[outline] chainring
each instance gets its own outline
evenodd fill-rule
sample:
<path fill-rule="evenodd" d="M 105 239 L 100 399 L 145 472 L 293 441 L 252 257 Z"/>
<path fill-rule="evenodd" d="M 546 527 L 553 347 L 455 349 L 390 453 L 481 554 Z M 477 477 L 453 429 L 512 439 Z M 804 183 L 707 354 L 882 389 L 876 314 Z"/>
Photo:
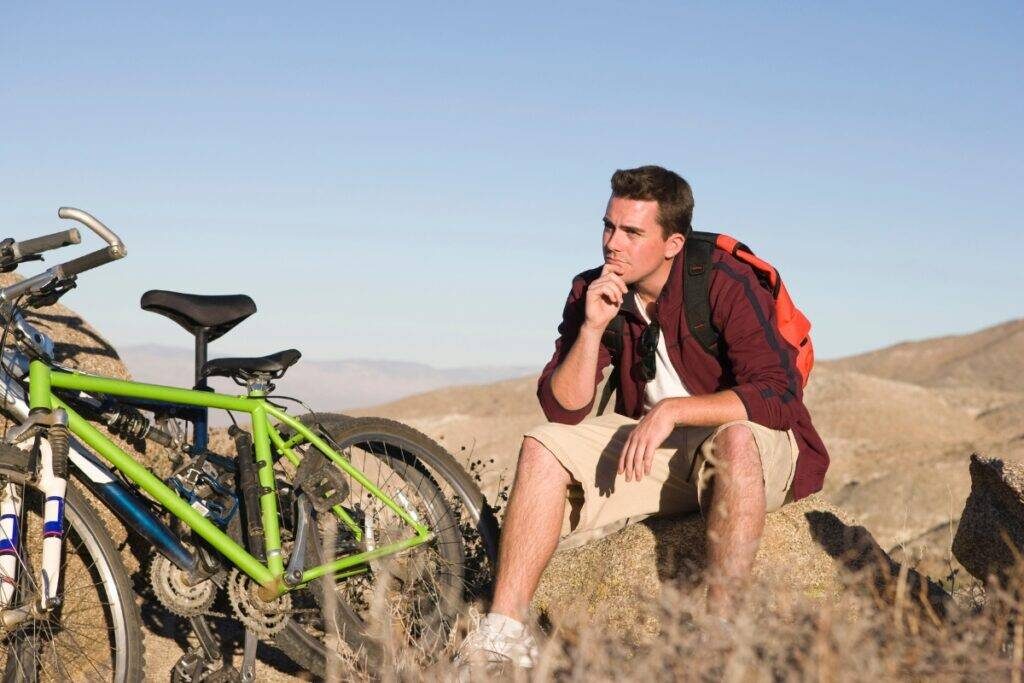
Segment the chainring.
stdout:
<path fill-rule="evenodd" d="M 176 615 L 187 617 L 199 616 L 208 612 L 216 597 L 218 587 L 212 579 L 207 579 L 189 586 L 187 574 L 162 555 L 157 555 L 151 563 L 149 574 L 150 583 L 155 596 L 161 605 Z"/>
<path fill-rule="evenodd" d="M 287 625 L 292 609 L 291 595 L 286 593 L 271 602 L 265 602 L 258 596 L 259 584 L 241 572 L 236 567 L 228 573 L 227 593 L 235 618 L 261 639 L 274 637 Z"/>

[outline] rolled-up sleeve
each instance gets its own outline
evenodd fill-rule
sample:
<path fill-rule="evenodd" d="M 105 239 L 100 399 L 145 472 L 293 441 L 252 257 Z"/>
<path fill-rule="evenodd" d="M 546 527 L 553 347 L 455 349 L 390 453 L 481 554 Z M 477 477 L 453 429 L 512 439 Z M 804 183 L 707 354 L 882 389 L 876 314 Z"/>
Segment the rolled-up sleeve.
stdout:
<path fill-rule="evenodd" d="M 544 368 L 538 381 L 537 395 L 543 412 L 549 421 L 566 424 L 578 424 L 588 415 L 593 406 L 594 398 L 585 406 L 576 410 L 570 410 L 563 407 L 554 396 L 551 386 L 552 376 L 568 354 L 576 340 L 585 318 L 586 290 L 597 269 L 577 276 L 574 280 L 563 311 L 562 320 L 558 327 L 558 337 L 555 342 L 555 349 L 552 357 Z M 604 370 L 611 362 L 611 355 L 604 345 L 600 347 L 594 387 L 600 382 Z"/>
<path fill-rule="evenodd" d="M 773 429 L 783 430 L 793 428 L 801 413 L 802 381 L 795 364 L 796 352 L 780 335 L 775 324 L 774 302 L 770 294 L 757 280 L 752 270 L 745 264 L 731 257 L 715 263 L 710 290 L 712 321 L 718 331 L 736 381 L 735 391 L 744 405 L 750 420 Z"/>

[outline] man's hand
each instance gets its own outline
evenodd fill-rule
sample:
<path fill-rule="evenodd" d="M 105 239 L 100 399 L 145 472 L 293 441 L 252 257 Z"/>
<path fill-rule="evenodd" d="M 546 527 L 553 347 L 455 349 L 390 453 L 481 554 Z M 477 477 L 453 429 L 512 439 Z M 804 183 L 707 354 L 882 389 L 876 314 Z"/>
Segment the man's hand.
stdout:
<path fill-rule="evenodd" d="M 664 443 L 679 421 L 679 399 L 669 398 L 660 401 L 645 415 L 641 418 L 628 437 L 621 453 L 618 468 L 618 474 L 625 474 L 625 480 L 629 482 L 634 480 L 639 481 L 646 475 L 651 473 L 655 451 Z"/>
<path fill-rule="evenodd" d="M 618 313 L 628 289 L 621 276 L 623 269 L 621 265 L 615 264 L 607 264 L 603 267 L 601 276 L 592 282 L 587 289 L 585 307 L 585 325 L 597 329 L 604 330 L 612 319 Z"/>

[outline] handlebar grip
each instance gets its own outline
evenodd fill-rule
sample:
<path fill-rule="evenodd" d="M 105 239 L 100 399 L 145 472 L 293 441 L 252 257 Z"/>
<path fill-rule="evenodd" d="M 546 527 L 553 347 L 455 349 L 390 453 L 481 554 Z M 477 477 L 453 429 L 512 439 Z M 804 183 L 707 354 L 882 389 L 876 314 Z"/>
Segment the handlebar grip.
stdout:
<path fill-rule="evenodd" d="M 53 249 L 80 243 L 81 239 L 80 232 L 75 228 L 14 243 L 11 246 L 11 254 L 17 259 L 36 254 Z"/>
<path fill-rule="evenodd" d="M 124 256 L 125 252 L 117 246 L 108 246 L 54 267 L 52 270 L 57 274 L 57 279 L 66 279 L 77 275 L 83 272 L 106 264 Z"/>

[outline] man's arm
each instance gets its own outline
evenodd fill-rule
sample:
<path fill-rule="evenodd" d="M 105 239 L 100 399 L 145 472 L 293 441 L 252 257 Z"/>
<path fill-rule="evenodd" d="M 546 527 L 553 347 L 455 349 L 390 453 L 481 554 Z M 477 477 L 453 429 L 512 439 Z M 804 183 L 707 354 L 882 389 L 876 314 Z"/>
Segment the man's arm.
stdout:
<path fill-rule="evenodd" d="M 746 408 L 736 392 L 730 389 L 709 395 L 669 398 L 662 401 L 665 405 L 663 409 L 668 411 L 675 425 L 696 426 L 717 426 L 734 420 L 749 420 Z"/>
<path fill-rule="evenodd" d="M 588 411 L 595 397 L 596 387 L 600 377 L 598 367 L 603 329 L 591 327 L 584 323 L 580 329 L 578 335 L 569 352 L 555 370 L 551 377 L 551 389 L 554 399 L 564 408 L 571 411 L 583 409 Z"/>
<path fill-rule="evenodd" d="M 738 395 L 731 389 L 708 395 L 666 398 L 660 401 L 642 417 L 627 439 L 620 454 L 618 472 L 625 475 L 625 481 L 640 480 L 652 471 L 655 450 L 660 447 L 677 426 L 717 426 L 730 421 L 748 419 L 746 408 Z"/>
<path fill-rule="evenodd" d="M 603 369 L 612 361 L 610 355 L 600 342 L 604 330 L 618 311 L 627 288 L 618 273 L 606 266 L 599 271 L 590 271 L 575 279 L 564 309 L 553 356 L 543 371 L 538 382 L 538 399 L 548 420 L 568 424 L 577 424 L 585 418 L 593 404 L 596 387 L 601 379 Z"/>
<path fill-rule="evenodd" d="M 802 412 L 802 379 L 796 367 L 796 351 L 781 336 L 776 326 L 774 304 L 771 294 L 760 285 L 751 269 L 730 255 L 715 263 L 710 293 L 713 325 L 719 332 L 737 384 L 732 389 L 742 402 L 749 420 L 779 431 L 792 428 Z"/>

